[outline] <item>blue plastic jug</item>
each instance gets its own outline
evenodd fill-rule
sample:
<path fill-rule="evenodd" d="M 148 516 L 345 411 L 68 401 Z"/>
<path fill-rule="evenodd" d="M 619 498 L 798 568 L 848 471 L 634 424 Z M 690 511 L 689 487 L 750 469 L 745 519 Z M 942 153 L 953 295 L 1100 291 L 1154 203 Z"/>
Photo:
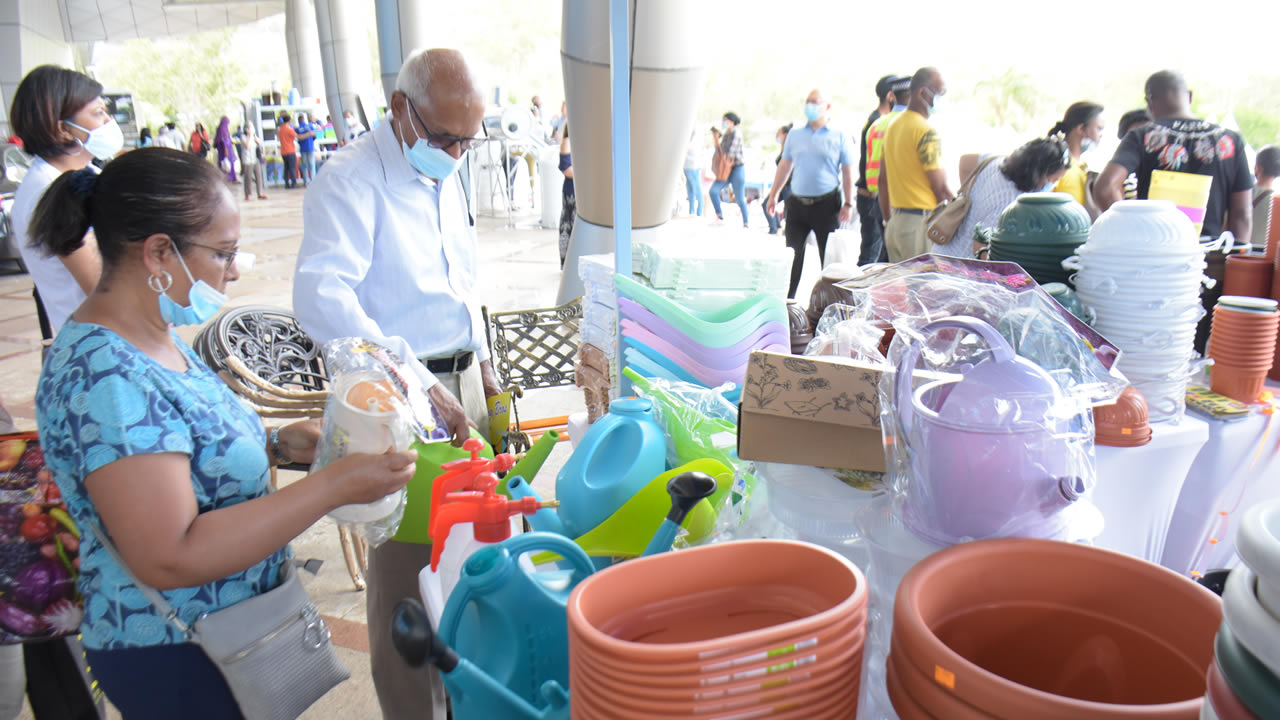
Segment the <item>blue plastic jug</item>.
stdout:
<path fill-rule="evenodd" d="M 557 477 L 555 498 L 561 502 L 558 513 L 566 534 L 576 538 L 595 528 L 651 481 L 666 470 L 666 438 L 663 429 L 653 418 L 651 401 L 644 398 L 631 398 L 613 402 L 608 413 L 592 424 Z"/>
<path fill-rule="evenodd" d="M 465 562 L 460 580 L 447 602 L 439 627 L 439 637 L 475 666 L 536 708 L 545 704 L 543 685 L 552 680 L 567 690 L 569 682 L 566 603 L 573 588 L 595 570 L 590 559 L 580 547 L 561 535 L 534 532 L 520 535 L 477 551 Z M 501 699 L 486 694 L 460 693 L 454 698 L 453 715 L 456 720 L 487 720 L 505 716 Z M 519 566 L 518 559 L 525 554 L 547 551 L 560 555 L 573 569 L 530 573 Z M 450 676 L 445 676 L 445 685 L 454 695 Z"/>

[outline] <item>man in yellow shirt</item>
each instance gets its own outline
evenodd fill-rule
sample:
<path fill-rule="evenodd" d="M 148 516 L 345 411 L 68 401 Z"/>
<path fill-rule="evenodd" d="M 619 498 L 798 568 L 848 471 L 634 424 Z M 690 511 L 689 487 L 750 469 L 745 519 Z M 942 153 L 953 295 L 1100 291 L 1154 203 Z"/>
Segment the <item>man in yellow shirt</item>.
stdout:
<path fill-rule="evenodd" d="M 942 168 L 940 143 L 937 133 L 927 120 L 936 114 L 947 91 L 941 74 L 934 67 L 924 67 L 917 71 L 911 80 L 907 110 L 894 120 L 886 131 L 879 185 L 881 211 L 886 219 L 885 242 L 890 262 L 899 262 L 929 251 L 930 245 L 926 233 L 927 214 L 940 203 L 955 198 L 947 186 L 945 172 Z"/>

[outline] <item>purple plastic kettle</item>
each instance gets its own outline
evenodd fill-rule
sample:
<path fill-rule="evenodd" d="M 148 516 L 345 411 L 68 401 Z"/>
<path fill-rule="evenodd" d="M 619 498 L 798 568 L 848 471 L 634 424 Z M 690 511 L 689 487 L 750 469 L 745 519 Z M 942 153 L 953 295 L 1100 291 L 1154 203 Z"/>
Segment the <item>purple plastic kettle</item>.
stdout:
<path fill-rule="evenodd" d="M 1071 431 L 1077 418 L 1061 414 L 1063 396 L 1056 382 L 1043 368 L 1015 353 L 1007 341 L 990 324 L 972 317 L 954 316 L 926 324 L 919 333 L 926 338 L 943 329 L 956 329 L 981 336 L 992 354 L 963 372 L 961 380 L 935 380 L 912 390 L 912 376 L 921 351 L 921 341 L 912 340 L 895 376 L 895 397 L 902 436 L 906 439 L 910 477 L 906 485 L 904 512 L 907 525 L 919 536 L 943 544 L 1001 536 L 1050 537 L 1061 528 L 1055 515 L 1087 491 L 1086 482 L 1072 473 L 1080 461 L 1072 449 L 1079 433 Z"/>

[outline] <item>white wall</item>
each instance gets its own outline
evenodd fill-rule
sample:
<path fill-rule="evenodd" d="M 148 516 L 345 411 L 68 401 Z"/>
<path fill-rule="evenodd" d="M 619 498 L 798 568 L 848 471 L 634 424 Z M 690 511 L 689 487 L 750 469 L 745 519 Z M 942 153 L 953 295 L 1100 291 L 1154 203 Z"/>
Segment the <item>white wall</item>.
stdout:
<path fill-rule="evenodd" d="M 18 84 L 28 71 L 42 64 L 55 64 L 71 67 L 73 63 L 72 46 L 63 41 L 63 27 L 57 3 L 46 0 L 0 0 L 0 123 L 0 142 L 9 135 L 9 108 Z"/>

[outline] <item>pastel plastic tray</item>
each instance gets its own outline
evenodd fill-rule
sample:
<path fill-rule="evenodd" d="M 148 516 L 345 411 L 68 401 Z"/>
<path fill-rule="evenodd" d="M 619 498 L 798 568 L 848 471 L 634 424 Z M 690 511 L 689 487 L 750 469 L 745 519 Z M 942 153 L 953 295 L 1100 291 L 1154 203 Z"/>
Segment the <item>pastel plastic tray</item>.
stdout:
<path fill-rule="evenodd" d="M 647 378 L 660 378 L 668 380 L 684 382 L 705 386 L 681 369 L 670 367 L 660 361 L 656 361 L 636 348 L 628 345 L 631 341 L 624 341 L 624 367 L 630 367 L 639 374 Z M 736 405 L 741 399 L 741 386 L 735 385 L 732 389 L 722 393 L 726 400 Z M 631 382 L 623 376 L 622 381 L 623 393 L 632 393 Z M 646 348 L 649 352 L 653 352 L 651 348 Z"/>
<path fill-rule="evenodd" d="M 789 328 L 785 302 L 774 296 L 762 294 L 715 312 L 694 311 L 684 307 L 625 277 L 617 276 L 620 310 L 625 306 L 624 300 L 630 300 L 674 326 L 682 333 L 709 347 L 725 347 L 735 344 L 767 322 L 775 321 Z"/>
<path fill-rule="evenodd" d="M 673 241 L 660 243 L 635 243 L 633 253 L 633 272 L 642 275 L 656 288 L 740 289 L 752 287 L 773 290 L 787 288 L 793 256 L 792 250 L 780 244 L 768 243 L 743 243 Z"/>
<path fill-rule="evenodd" d="M 766 288 L 717 289 L 713 290 L 699 289 L 655 288 L 655 292 L 693 311 L 716 312 L 764 292 L 774 295 L 785 301 L 786 287 L 782 287 L 775 292 Z"/>
<path fill-rule="evenodd" d="M 638 340 L 647 344 L 698 375 L 697 368 L 704 368 L 710 373 L 728 371 L 744 373 L 751 352 L 758 350 L 767 350 L 779 352 L 790 352 L 783 344 L 757 338 L 749 343 L 745 341 L 731 348 L 719 349 L 707 348 L 691 341 L 683 335 L 678 335 L 675 342 L 654 333 L 630 319 L 623 319 L 622 324 L 622 333 L 624 337 Z M 730 382 L 741 382 L 741 374 L 738 379 Z"/>
<path fill-rule="evenodd" d="M 787 344 L 789 340 L 789 332 L 786 326 L 776 321 L 765 322 L 738 341 L 729 345 L 719 346 L 708 345 L 688 336 L 675 327 L 636 304 L 624 299 L 625 306 L 620 312 L 621 321 L 629 320 L 676 345 L 687 346 L 685 350 L 696 357 L 700 353 L 704 355 L 725 353 L 734 354 L 742 354 L 758 348 L 760 344 Z"/>

